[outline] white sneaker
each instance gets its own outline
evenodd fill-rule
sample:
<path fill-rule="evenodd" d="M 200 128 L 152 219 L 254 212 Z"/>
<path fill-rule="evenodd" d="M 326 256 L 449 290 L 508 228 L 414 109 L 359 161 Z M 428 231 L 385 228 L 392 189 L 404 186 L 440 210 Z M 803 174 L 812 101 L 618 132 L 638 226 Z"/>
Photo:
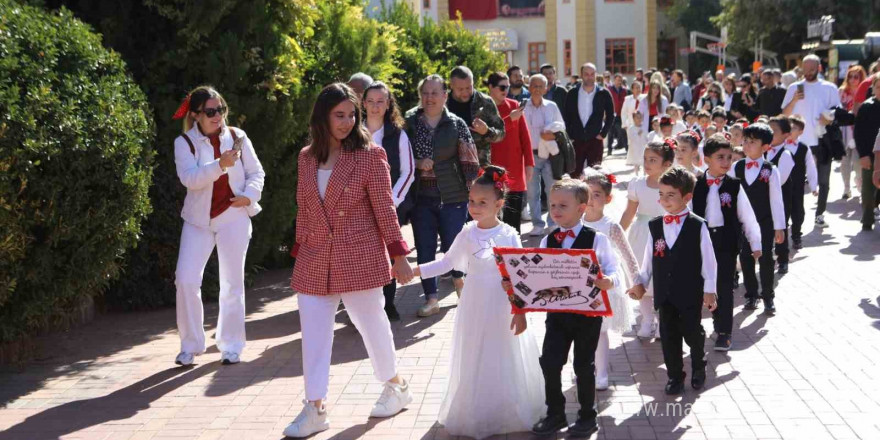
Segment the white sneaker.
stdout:
<path fill-rule="evenodd" d="M 370 417 L 390 417 L 398 413 L 407 405 L 412 402 L 412 397 L 409 391 L 408 384 L 404 382 L 402 385 L 387 382 L 382 394 L 373 407 Z"/>
<path fill-rule="evenodd" d="M 226 365 L 236 364 L 240 362 L 240 357 L 238 353 L 224 351 L 221 355 L 221 364 Z"/>
<path fill-rule="evenodd" d="M 599 391 L 604 391 L 608 389 L 609 387 L 609 382 L 607 377 L 602 378 L 597 376 L 596 381 L 596 390 Z"/>
<path fill-rule="evenodd" d="M 433 303 L 426 303 L 418 309 L 417 314 L 418 317 L 428 317 L 433 315 L 439 312 L 439 305 L 438 301 Z"/>
<path fill-rule="evenodd" d="M 175 362 L 178 365 L 185 366 L 189 366 L 193 364 L 194 360 L 194 354 L 192 353 L 182 352 L 177 355 Z"/>
<path fill-rule="evenodd" d="M 828 226 L 824 219 L 824 215 L 820 215 L 815 217 L 815 226 L 818 227 L 824 227 Z"/>
<path fill-rule="evenodd" d="M 533 236 L 535 237 L 544 235 L 544 227 L 535 227 L 529 232 L 529 236 Z"/>
<path fill-rule="evenodd" d="M 329 429 L 330 425 L 326 410 L 323 408 L 320 410 L 307 400 L 303 400 L 304 407 L 300 414 L 284 429 L 283 434 L 287 437 L 300 438 L 307 437 L 313 434 Z"/>
<path fill-rule="evenodd" d="M 650 326 L 641 325 L 637 333 L 637 338 L 645 340 L 654 338 L 655 334 L 653 326 L 649 325 Z"/>

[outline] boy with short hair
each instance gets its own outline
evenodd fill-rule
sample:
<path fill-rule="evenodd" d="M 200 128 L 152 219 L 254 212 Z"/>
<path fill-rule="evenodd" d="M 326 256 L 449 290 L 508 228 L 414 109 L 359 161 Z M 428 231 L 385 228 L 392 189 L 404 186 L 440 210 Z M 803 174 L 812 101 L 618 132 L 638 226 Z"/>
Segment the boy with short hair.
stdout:
<path fill-rule="evenodd" d="M 727 130 L 726 124 L 728 120 L 726 111 L 722 108 L 718 108 L 712 111 L 712 121 L 716 128 L 719 133 Z"/>
<path fill-rule="evenodd" d="M 542 436 L 552 434 L 568 425 L 565 413 L 565 399 L 560 378 L 570 349 L 574 343 L 574 369 L 576 376 L 578 400 L 581 406 L 576 422 L 568 427 L 569 436 L 587 437 L 598 430 L 595 396 L 595 352 L 598 344 L 602 322 L 602 317 L 591 317 L 580 314 L 561 312 L 547 313 L 545 334 L 540 362 L 545 380 L 547 415 L 533 426 L 532 433 Z M 582 219 L 589 202 L 589 188 L 585 181 L 568 178 L 553 183 L 549 198 L 549 214 L 559 227 L 540 241 L 540 248 L 585 249 L 594 249 L 604 278 L 596 280 L 595 286 L 607 291 L 619 284 L 619 264 L 607 237 L 582 223 Z"/>
<path fill-rule="evenodd" d="M 703 305 L 713 312 L 717 309 L 716 285 L 717 269 L 714 251 L 709 231 L 704 220 L 689 211 L 687 205 L 692 200 L 695 183 L 694 175 L 676 164 L 661 175 L 659 182 L 660 202 L 667 214 L 654 218 L 649 223 L 652 246 L 646 247 L 638 283 L 627 292 L 635 299 L 640 299 L 645 293 L 645 285 L 652 281 L 654 293 L 654 307 L 658 310 L 662 350 L 669 380 L 665 388 L 666 395 L 680 394 L 683 390 L 686 374 L 683 369 L 682 339 L 690 348 L 692 367 L 691 385 L 695 390 L 704 387 L 706 376 L 705 333 L 700 322 Z"/>
<path fill-rule="evenodd" d="M 818 195 L 818 173 L 815 160 L 808 147 L 798 140 L 806 127 L 803 118 L 799 115 L 789 116 L 791 131 L 786 143 L 786 148 L 792 154 L 795 165 L 790 177 L 792 183 L 791 214 L 791 235 L 794 249 L 802 249 L 802 226 L 805 218 L 804 195 L 807 182 L 814 197 Z"/>
<path fill-rule="evenodd" d="M 790 252 L 788 242 L 788 223 L 791 215 L 792 185 L 791 175 L 795 165 L 792 155 L 785 147 L 785 143 L 791 133 L 791 125 L 787 116 L 776 116 L 769 119 L 769 125 L 773 133 L 770 149 L 765 153 L 765 157 L 773 163 L 779 170 L 785 215 L 786 227 L 784 234 L 783 242 L 776 244 L 775 249 L 779 274 L 786 274 L 788 270 Z"/>
<path fill-rule="evenodd" d="M 718 308 L 713 312 L 713 324 L 717 337 L 714 347 L 715 351 L 729 351 L 732 343 L 731 337 L 733 322 L 733 292 L 736 269 L 736 260 L 741 248 L 740 237 L 742 231 L 753 250 L 752 255 L 757 260 L 761 255 L 761 231 L 748 197 L 739 180 L 727 175 L 733 163 L 733 148 L 725 136 L 716 134 L 707 140 L 704 147 L 705 161 L 708 167 L 705 173 L 697 178 L 692 203 L 693 213 L 705 219 L 710 233 L 718 268 L 717 275 Z"/>
<path fill-rule="evenodd" d="M 774 315 L 776 311 L 774 299 L 774 275 L 773 244 L 782 242 L 784 238 L 785 222 L 783 199 L 779 171 L 771 162 L 764 159 L 764 153 L 768 150 L 773 139 L 773 132 L 767 124 L 757 123 L 744 128 L 744 143 L 743 148 L 746 158 L 735 163 L 728 175 L 739 179 L 750 201 L 761 231 L 761 256 L 758 260 L 764 312 L 769 315 Z M 758 290 L 758 278 L 755 272 L 755 262 L 752 256 L 753 248 L 743 246 L 740 255 L 740 259 L 746 290 L 745 310 L 756 310 L 759 297 Z"/>
<path fill-rule="evenodd" d="M 711 114 L 705 110 L 700 110 L 697 114 L 699 130 L 701 134 L 705 136 L 705 131 L 709 126 L 711 122 Z"/>

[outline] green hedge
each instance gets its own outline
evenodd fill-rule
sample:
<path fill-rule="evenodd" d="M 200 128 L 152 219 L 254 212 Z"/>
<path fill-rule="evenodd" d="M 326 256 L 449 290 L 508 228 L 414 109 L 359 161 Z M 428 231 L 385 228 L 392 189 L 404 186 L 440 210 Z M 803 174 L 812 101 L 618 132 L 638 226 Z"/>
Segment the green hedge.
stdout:
<path fill-rule="evenodd" d="M 120 56 L 103 48 L 100 37 L 64 9 L 55 14 L 11 0 L 0 0 L 0 232 L 0 341 L 9 341 L 52 326 L 63 326 L 93 296 L 101 293 L 120 272 L 120 264 L 127 249 L 136 244 L 144 217 L 151 211 L 147 192 L 151 182 L 151 163 L 154 128 L 146 97 L 128 75 Z"/>

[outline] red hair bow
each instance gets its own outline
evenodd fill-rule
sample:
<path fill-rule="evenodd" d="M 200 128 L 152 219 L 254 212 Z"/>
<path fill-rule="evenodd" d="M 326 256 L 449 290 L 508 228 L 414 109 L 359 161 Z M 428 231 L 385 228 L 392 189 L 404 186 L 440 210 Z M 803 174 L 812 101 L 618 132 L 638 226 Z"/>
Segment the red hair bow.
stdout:
<path fill-rule="evenodd" d="M 508 184 L 509 180 L 507 173 L 501 174 L 496 173 L 493 177 L 493 179 L 495 182 L 495 188 L 503 191 Z"/>
<path fill-rule="evenodd" d="M 698 145 L 701 141 L 701 137 L 699 133 L 698 133 L 694 130 L 690 130 L 689 129 L 688 134 L 696 139 L 696 143 L 698 143 Z"/>
<path fill-rule="evenodd" d="M 479 168 L 478 172 L 477 177 L 480 177 L 485 173 L 485 169 L 483 168 Z"/>
<path fill-rule="evenodd" d="M 606 177 L 608 181 L 612 184 L 616 184 L 617 183 L 617 179 L 615 175 L 613 174 L 607 174 Z"/>
<path fill-rule="evenodd" d="M 182 119 L 189 113 L 191 95 L 188 94 L 178 108 L 171 119 L 175 120 Z"/>
<path fill-rule="evenodd" d="M 749 125 L 749 123 L 747 122 L 743 122 L 742 125 L 743 129 L 747 128 Z"/>
<path fill-rule="evenodd" d="M 675 150 L 677 146 L 677 142 L 675 139 L 671 138 L 666 138 L 664 141 L 665 144 L 673 150 Z"/>

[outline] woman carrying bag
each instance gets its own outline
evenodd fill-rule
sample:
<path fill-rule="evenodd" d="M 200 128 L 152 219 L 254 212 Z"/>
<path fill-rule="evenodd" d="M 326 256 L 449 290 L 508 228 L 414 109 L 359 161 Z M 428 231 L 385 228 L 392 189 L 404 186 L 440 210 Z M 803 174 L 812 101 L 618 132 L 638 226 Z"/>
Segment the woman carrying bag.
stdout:
<path fill-rule="evenodd" d="M 236 364 L 245 345 L 244 263 L 252 230 L 250 218 L 260 212 L 260 200 L 265 174 L 245 131 L 226 126 L 227 105 L 222 96 L 211 86 L 201 86 L 191 92 L 174 115 L 174 119 L 184 119 L 184 133 L 175 140 L 175 160 L 177 175 L 187 191 L 181 215 L 184 221 L 176 270 L 177 325 L 181 340 L 181 351 L 175 361 L 178 365 L 187 366 L 193 364 L 193 357 L 204 353 L 207 347 L 204 329 L 204 315 L 200 289 L 205 266 L 216 245 L 218 254 L 220 283 L 219 308 L 216 341 L 223 364 Z"/>

